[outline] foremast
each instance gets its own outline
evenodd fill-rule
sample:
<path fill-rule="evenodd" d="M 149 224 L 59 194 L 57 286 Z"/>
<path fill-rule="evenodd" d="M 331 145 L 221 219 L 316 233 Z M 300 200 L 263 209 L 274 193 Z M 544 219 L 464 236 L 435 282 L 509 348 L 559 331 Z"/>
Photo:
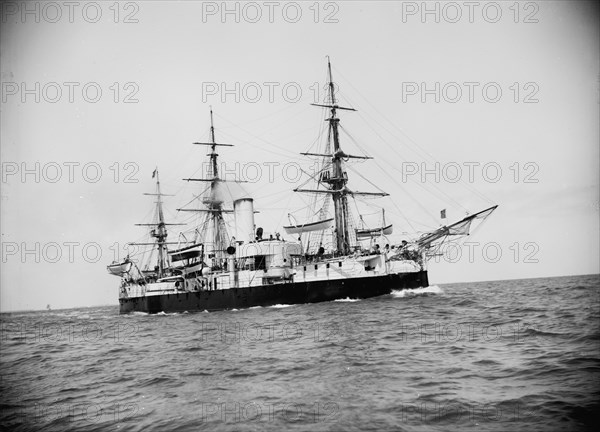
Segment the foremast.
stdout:
<path fill-rule="evenodd" d="M 333 144 L 333 150 L 332 154 L 300 153 L 309 156 L 322 156 L 331 158 L 331 172 L 324 170 L 320 172 L 318 181 L 327 185 L 327 190 L 312 190 L 296 188 L 295 192 L 326 193 L 331 195 L 334 204 L 335 238 L 336 250 L 338 254 L 346 255 L 351 252 L 350 235 L 350 215 L 348 207 L 348 195 L 388 196 L 388 193 L 362 192 L 355 192 L 347 189 L 348 176 L 343 166 L 343 159 L 372 159 L 372 157 L 348 155 L 343 152 L 340 144 L 339 125 L 340 120 L 337 116 L 337 110 L 357 111 L 355 109 L 338 106 L 335 95 L 335 87 L 332 76 L 331 64 L 328 56 L 328 94 L 329 104 L 310 104 L 330 109 L 330 117 L 325 120 L 329 122 L 327 142 Z M 328 149 L 332 148 L 328 144 Z"/>
<path fill-rule="evenodd" d="M 328 120 L 329 124 L 329 139 L 333 141 L 333 155 L 332 162 L 333 176 L 329 181 L 333 192 L 332 197 L 334 205 L 336 233 L 335 232 L 337 250 L 339 253 L 346 254 L 350 252 L 348 225 L 348 210 L 346 186 L 347 182 L 347 174 L 343 170 L 340 154 L 342 153 L 340 147 L 338 126 L 340 120 L 336 116 L 337 104 L 336 106 L 335 91 L 332 76 L 330 60 L 328 58 L 328 69 L 329 83 L 328 83 L 331 105 L 330 109 L 331 115 Z"/>

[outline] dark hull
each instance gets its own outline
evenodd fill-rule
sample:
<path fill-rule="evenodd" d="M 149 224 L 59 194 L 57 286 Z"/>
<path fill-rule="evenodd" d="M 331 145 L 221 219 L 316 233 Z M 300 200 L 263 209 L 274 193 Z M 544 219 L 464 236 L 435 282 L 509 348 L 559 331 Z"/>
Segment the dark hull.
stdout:
<path fill-rule="evenodd" d="M 389 294 L 393 290 L 423 287 L 428 286 L 428 278 L 427 271 L 413 273 L 403 273 L 369 277 L 265 285 L 242 288 L 236 288 L 212 291 L 186 292 L 151 296 L 136 298 L 120 298 L 120 313 L 127 313 L 136 311 L 151 313 L 165 312 L 202 311 L 206 310 L 211 311 L 229 309 L 239 309 L 257 306 L 270 306 L 278 304 L 298 304 L 322 302 L 348 298 L 366 298 Z"/>

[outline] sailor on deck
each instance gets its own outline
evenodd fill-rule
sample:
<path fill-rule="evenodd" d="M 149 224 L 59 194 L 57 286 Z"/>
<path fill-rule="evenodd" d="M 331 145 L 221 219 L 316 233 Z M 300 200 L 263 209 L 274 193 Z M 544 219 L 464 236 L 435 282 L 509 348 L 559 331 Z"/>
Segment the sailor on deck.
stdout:
<path fill-rule="evenodd" d="M 325 251 L 323 245 L 322 247 L 322 243 L 320 243 L 317 254 L 318 258 L 318 259 L 322 259 L 323 256 Z"/>

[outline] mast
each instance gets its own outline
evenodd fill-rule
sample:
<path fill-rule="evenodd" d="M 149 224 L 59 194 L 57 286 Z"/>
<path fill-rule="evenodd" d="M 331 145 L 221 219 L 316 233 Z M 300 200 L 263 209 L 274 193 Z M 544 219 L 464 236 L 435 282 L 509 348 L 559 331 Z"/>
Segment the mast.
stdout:
<path fill-rule="evenodd" d="M 213 179 L 218 179 L 218 173 L 217 158 L 218 154 L 216 152 L 216 145 L 214 127 L 212 106 L 210 109 L 210 120 L 211 124 L 210 128 L 211 142 L 211 151 L 210 156 L 212 168 Z"/>
<path fill-rule="evenodd" d="M 301 153 L 301 155 L 326 157 L 331 159 L 332 172 L 324 170 L 320 172 L 318 183 L 324 183 L 328 185 L 328 189 L 309 189 L 297 188 L 293 190 L 298 192 L 330 194 L 334 204 L 336 248 L 337 252 L 344 255 L 350 253 L 350 241 L 349 228 L 350 224 L 348 204 L 348 195 L 379 196 L 388 196 L 386 192 L 358 192 L 347 189 L 348 177 L 343 167 L 343 160 L 352 159 L 373 159 L 368 156 L 347 155 L 341 148 L 339 136 L 339 118 L 337 118 L 337 110 L 357 111 L 352 108 L 342 107 L 337 104 L 329 56 L 328 61 L 328 75 L 329 103 L 311 105 L 330 109 L 331 116 L 327 119 L 329 124 L 328 135 L 328 143 L 333 142 L 333 151 L 329 153 Z M 326 151 L 330 150 L 329 145 Z"/>
<path fill-rule="evenodd" d="M 164 275 L 166 251 L 166 244 L 167 232 L 165 224 L 162 203 L 162 195 L 161 193 L 158 169 L 155 169 L 156 179 L 158 221 L 157 229 L 153 231 L 153 236 L 157 238 L 158 250 L 158 277 L 160 278 Z"/>
<path fill-rule="evenodd" d="M 216 146 L 212 106 L 210 109 L 210 118 L 211 124 L 210 128 L 211 142 L 211 148 L 210 159 L 212 170 L 211 192 L 210 196 L 209 209 L 210 211 L 207 216 L 212 219 L 213 239 L 215 258 L 218 254 L 221 257 L 228 241 L 225 223 L 222 213 L 222 202 L 217 195 L 217 185 L 219 181 L 218 163 L 217 162 L 218 155 L 216 152 Z"/>
<path fill-rule="evenodd" d="M 171 195 L 162 193 L 160 187 L 159 174 L 157 167 L 152 174 L 152 178 L 156 178 L 156 193 L 145 193 L 142 195 L 157 196 L 156 206 L 156 210 L 157 221 L 153 223 L 139 223 L 134 225 L 139 226 L 144 226 L 153 227 L 149 234 L 157 240 L 151 243 L 135 242 L 128 243 L 129 245 L 150 246 L 157 246 L 158 252 L 157 272 L 157 277 L 160 278 L 164 276 L 168 267 L 167 259 L 167 244 L 178 244 L 176 243 L 169 243 L 166 241 L 168 234 L 166 226 L 170 226 L 183 225 L 176 223 L 165 223 L 162 202 L 162 196 L 173 196 Z"/>
<path fill-rule="evenodd" d="M 137 226 L 148 226 L 153 227 L 150 232 L 150 235 L 156 239 L 156 243 L 128 243 L 132 245 L 156 245 L 158 250 L 157 277 L 160 278 L 165 275 L 167 250 L 167 244 L 166 240 L 168 235 L 166 227 L 168 225 L 180 225 L 178 224 L 169 224 L 165 223 L 162 205 L 162 196 L 166 195 L 161 193 L 158 168 L 156 168 L 152 174 L 152 178 L 156 178 L 156 193 L 144 193 L 144 195 L 155 196 L 157 197 L 156 208 L 157 221 L 153 223 L 144 223 L 134 224 Z"/>
<path fill-rule="evenodd" d="M 349 253 L 348 216 L 347 196 L 345 189 L 347 182 L 347 176 L 343 169 L 340 155 L 341 151 L 339 139 L 339 133 L 338 128 L 339 120 L 336 116 L 336 110 L 337 108 L 330 61 L 328 57 L 328 62 L 329 92 L 331 104 L 330 108 L 331 114 L 329 120 L 329 135 L 332 140 L 334 145 L 332 162 L 333 170 L 333 177 L 330 183 L 333 190 L 332 198 L 334 203 L 336 247 L 338 252 L 344 254 Z"/>
<path fill-rule="evenodd" d="M 222 214 L 230 210 L 223 210 L 223 198 L 219 196 L 220 192 L 218 185 L 226 180 L 219 178 L 217 146 L 234 146 L 231 144 L 216 143 L 212 106 L 210 109 L 210 142 L 195 142 L 196 145 L 204 145 L 210 147 L 209 160 L 209 165 L 207 178 L 188 178 L 183 180 L 192 181 L 210 182 L 210 191 L 201 202 L 208 208 L 204 209 L 177 209 L 180 211 L 191 211 L 206 212 L 203 226 L 205 230 L 201 236 L 206 243 L 207 239 L 213 246 L 212 252 L 218 264 L 223 256 L 229 242 L 225 221 Z"/>

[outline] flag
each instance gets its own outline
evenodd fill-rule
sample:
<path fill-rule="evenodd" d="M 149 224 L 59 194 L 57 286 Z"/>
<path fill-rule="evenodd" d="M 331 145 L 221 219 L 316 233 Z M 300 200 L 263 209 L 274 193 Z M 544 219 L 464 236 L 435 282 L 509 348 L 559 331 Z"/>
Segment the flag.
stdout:
<path fill-rule="evenodd" d="M 440 215 L 441 219 L 445 219 L 446 217 L 446 209 L 444 209 L 440 211 Z"/>
<path fill-rule="evenodd" d="M 153 172 L 152 177 L 153 179 L 155 177 L 157 173 L 157 169 L 156 168 Z"/>

